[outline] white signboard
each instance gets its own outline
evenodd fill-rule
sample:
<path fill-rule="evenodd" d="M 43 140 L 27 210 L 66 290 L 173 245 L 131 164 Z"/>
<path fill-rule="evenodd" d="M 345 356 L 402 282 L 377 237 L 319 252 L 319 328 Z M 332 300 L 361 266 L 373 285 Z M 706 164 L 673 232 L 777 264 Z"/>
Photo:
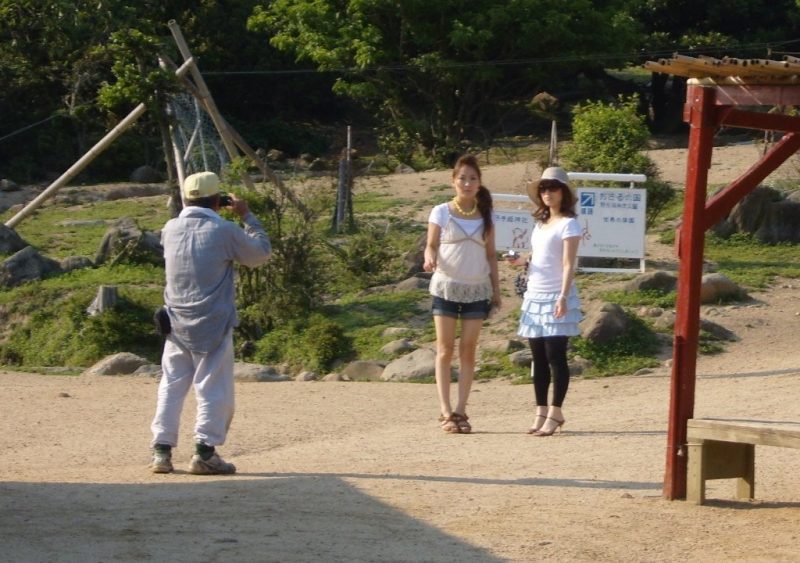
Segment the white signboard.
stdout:
<path fill-rule="evenodd" d="M 577 218 L 582 228 L 582 237 L 578 252 L 578 257 L 624 258 L 643 259 L 645 255 L 646 190 L 630 188 L 583 187 L 577 189 L 578 201 L 577 210 L 579 214 Z"/>
<path fill-rule="evenodd" d="M 513 249 L 519 251 L 529 251 L 531 234 L 534 224 L 534 220 L 530 210 L 504 210 L 495 208 L 493 212 L 493 219 L 495 227 L 495 242 L 497 251 L 505 251 Z"/>

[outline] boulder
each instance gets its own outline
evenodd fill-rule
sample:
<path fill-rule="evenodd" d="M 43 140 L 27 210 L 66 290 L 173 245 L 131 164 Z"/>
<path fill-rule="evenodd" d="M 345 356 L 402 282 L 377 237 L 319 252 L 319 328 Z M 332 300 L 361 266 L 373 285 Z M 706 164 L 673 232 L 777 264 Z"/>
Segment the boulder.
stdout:
<path fill-rule="evenodd" d="M 0 224 L 0 255 L 9 255 L 17 252 L 28 246 L 28 243 L 19 236 L 15 230 L 1 223 Z"/>
<path fill-rule="evenodd" d="M 41 279 L 47 275 L 61 271 L 59 263 L 42 255 L 31 246 L 27 246 L 0 263 L 0 287 L 8 288 L 17 286 L 25 282 Z"/>
<path fill-rule="evenodd" d="M 234 363 L 234 379 L 238 381 L 263 382 L 276 382 L 289 381 L 293 378 L 287 375 L 279 373 L 277 369 L 271 366 L 251 363 L 239 362 Z"/>
<path fill-rule="evenodd" d="M 94 267 L 94 264 L 90 258 L 83 256 L 71 256 L 60 260 L 60 269 L 65 273 L 70 271 Z"/>
<path fill-rule="evenodd" d="M 581 323 L 581 335 L 584 339 L 601 344 L 609 343 L 614 339 L 623 334 L 629 325 L 629 321 L 622 307 L 617 304 L 605 302 L 599 302 L 590 306 L 586 312 L 585 317 Z"/>
<path fill-rule="evenodd" d="M 0 191 L 7 192 L 19 191 L 21 189 L 20 186 L 13 181 L 5 178 L 0 179 Z"/>
<path fill-rule="evenodd" d="M 640 275 L 627 283 L 624 289 L 629 292 L 634 291 L 644 291 L 653 290 L 661 292 L 665 294 L 675 290 L 677 285 L 677 277 L 671 273 L 664 271 L 655 271 Z"/>
<path fill-rule="evenodd" d="M 739 300 L 746 299 L 747 295 L 746 291 L 724 275 L 719 273 L 704 274 L 701 281 L 700 298 L 700 302 L 704 304 L 718 303 L 727 300 Z"/>
<path fill-rule="evenodd" d="M 800 242 L 800 197 L 794 193 L 788 194 L 776 189 L 764 186 L 758 186 L 734 206 L 726 219 L 714 226 L 714 232 L 723 237 L 727 237 L 736 232 L 751 234 L 763 243 L 792 242 Z"/>
<path fill-rule="evenodd" d="M 416 350 L 418 347 L 410 341 L 406 339 L 397 339 L 386 344 L 381 348 L 381 352 L 388 355 L 393 356 L 401 355 Z"/>
<path fill-rule="evenodd" d="M 383 362 L 366 360 L 357 360 L 350 363 L 341 370 L 341 374 L 351 381 L 379 381 L 387 363 Z"/>
<path fill-rule="evenodd" d="M 130 176 L 130 181 L 138 183 L 156 183 L 162 181 L 162 177 L 160 173 L 152 167 L 148 165 L 143 165 L 135 169 Z"/>
<path fill-rule="evenodd" d="M 385 381 L 410 381 L 428 378 L 435 376 L 435 364 L 436 352 L 428 348 L 420 348 L 389 363 L 385 368 L 380 378 Z"/>
<path fill-rule="evenodd" d="M 138 262 L 148 262 L 156 264 L 163 264 L 163 250 L 158 233 L 141 230 L 133 219 L 126 217 L 121 219 L 108 229 L 105 233 L 94 261 L 97 266 L 112 260 L 119 260 L 124 257 L 134 259 Z"/>
<path fill-rule="evenodd" d="M 399 291 L 422 290 L 428 290 L 430 285 L 430 278 L 413 276 L 395 284 L 394 288 Z"/>
<path fill-rule="evenodd" d="M 129 375 L 133 374 L 139 369 L 146 365 L 150 365 L 151 361 L 134 354 L 125 352 L 121 352 L 104 358 L 83 372 L 88 375 Z"/>

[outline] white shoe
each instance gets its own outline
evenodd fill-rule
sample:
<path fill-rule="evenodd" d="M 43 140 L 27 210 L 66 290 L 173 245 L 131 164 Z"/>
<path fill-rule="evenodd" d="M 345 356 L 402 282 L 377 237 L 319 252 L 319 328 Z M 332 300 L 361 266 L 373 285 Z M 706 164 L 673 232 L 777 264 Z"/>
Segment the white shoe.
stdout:
<path fill-rule="evenodd" d="M 216 452 L 208 459 L 204 460 L 201 456 L 196 454 L 192 457 L 189 472 L 196 475 L 215 475 L 234 474 L 236 470 L 235 466 L 231 463 L 225 462 Z"/>
<path fill-rule="evenodd" d="M 171 460 L 171 452 L 167 451 L 154 451 L 152 461 L 150 465 L 150 468 L 153 473 L 160 474 L 165 474 L 173 472 L 174 469 Z"/>

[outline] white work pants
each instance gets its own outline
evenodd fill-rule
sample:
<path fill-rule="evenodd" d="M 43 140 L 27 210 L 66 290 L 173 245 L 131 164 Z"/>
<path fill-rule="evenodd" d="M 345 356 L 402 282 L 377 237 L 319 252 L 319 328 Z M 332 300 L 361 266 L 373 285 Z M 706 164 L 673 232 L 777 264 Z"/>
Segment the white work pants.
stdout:
<path fill-rule="evenodd" d="M 233 369 L 234 359 L 232 331 L 230 330 L 217 349 L 205 354 L 192 352 L 171 337 L 167 337 L 161 363 L 163 374 L 159 385 L 156 412 L 151 427 L 153 438 L 151 446 L 157 444 L 177 446 L 180 417 L 185 397 L 193 384 L 197 403 L 195 431 L 195 440 L 214 447 L 224 443 L 234 412 L 234 386 Z"/>

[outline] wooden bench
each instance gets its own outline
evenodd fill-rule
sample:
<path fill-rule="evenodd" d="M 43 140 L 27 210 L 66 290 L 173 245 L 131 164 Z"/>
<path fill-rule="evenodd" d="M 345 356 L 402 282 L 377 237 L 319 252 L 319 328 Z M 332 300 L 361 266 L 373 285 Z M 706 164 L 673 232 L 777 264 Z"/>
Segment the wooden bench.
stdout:
<path fill-rule="evenodd" d="M 736 479 L 736 497 L 740 499 L 753 499 L 755 486 L 755 445 L 763 445 L 795 448 L 800 449 L 800 424 L 780 424 L 707 419 L 689 419 L 687 424 L 688 463 L 687 484 L 687 501 L 702 504 L 705 500 L 705 481 L 712 479 Z"/>

